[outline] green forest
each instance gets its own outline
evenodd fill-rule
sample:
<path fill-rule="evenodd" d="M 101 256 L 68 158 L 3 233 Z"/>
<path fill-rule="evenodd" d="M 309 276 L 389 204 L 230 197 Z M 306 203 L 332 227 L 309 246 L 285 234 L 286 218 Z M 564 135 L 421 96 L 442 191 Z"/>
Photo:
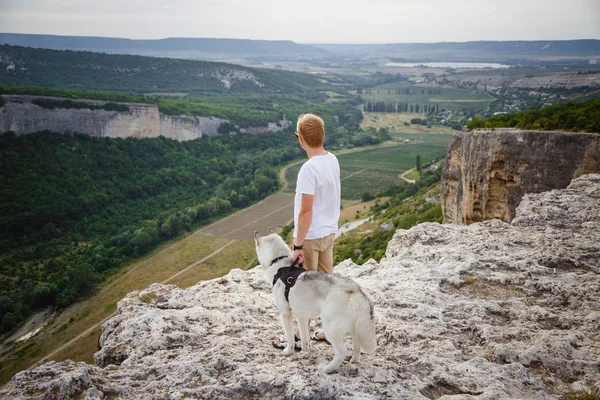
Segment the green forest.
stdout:
<path fill-rule="evenodd" d="M 216 93 L 241 94 L 257 93 L 308 94 L 317 90 L 330 90 L 336 87 L 319 78 L 308 74 L 272 69 L 259 69 L 224 63 L 166 58 L 98 53 L 84 51 L 54 50 L 4 45 L 0 45 L 0 82 L 10 85 L 31 86 L 78 90 L 93 90 L 140 94 L 148 92 Z"/>
<path fill-rule="evenodd" d="M 549 130 L 580 132 L 600 132 L 600 100 L 590 100 L 590 101 L 579 103 L 570 102 L 566 104 L 547 106 L 540 109 L 535 108 L 528 111 L 514 114 L 503 114 L 494 116 L 486 120 L 479 118 L 475 118 L 468 122 L 467 126 L 470 130 L 482 128 L 495 128 L 512 127 L 522 129 Z"/>

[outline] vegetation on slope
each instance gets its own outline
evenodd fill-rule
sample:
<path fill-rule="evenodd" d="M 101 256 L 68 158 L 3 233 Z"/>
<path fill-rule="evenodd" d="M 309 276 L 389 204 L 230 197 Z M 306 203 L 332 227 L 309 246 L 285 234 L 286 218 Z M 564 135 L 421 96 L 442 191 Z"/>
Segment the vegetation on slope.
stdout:
<path fill-rule="evenodd" d="M 590 100 L 590 101 L 579 103 L 570 102 L 565 104 L 548 106 L 540 109 L 535 108 L 525 112 L 514 114 L 503 114 L 494 116 L 486 120 L 479 118 L 472 119 L 467 125 L 468 129 L 513 127 L 521 129 L 550 130 L 589 132 L 600 132 L 600 100 Z"/>
<path fill-rule="evenodd" d="M 414 184 L 404 182 L 392 186 L 384 192 L 378 194 L 384 196 L 391 196 L 385 203 L 373 206 L 370 213 L 374 221 L 375 229 L 366 235 L 351 233 L 337 240 L 334 249 L 334 265 L 350 257 L 356 264 L 361 264 L 372 258 L 379 262 L 384 255 L 389 241 L 397 229 L 406 229 L 423 222 L 442 222 L 442 212 L 439 200 L 439 182 L 441 174 L 439 169 L 434 171 L 422 171 L 421 179 Z M 384 223 L 394 225 L 390 230 L 380 230 L 376 227 Z"/>
<path fill-rule="evenodd" d="M 96 53 L 84 51 L 52 50 L 24 47 L 0 45 L 0 82 L 11 85 L 51 87 L 65 89 L 112 91 L 130 93 L 161 92 L 210 93 L 273 93 L 306 94 L 319 90 L 330 90 L 336 87 L 312 75 L 272 69 L 259 69 L 224 63 L 126 55 Z"/>

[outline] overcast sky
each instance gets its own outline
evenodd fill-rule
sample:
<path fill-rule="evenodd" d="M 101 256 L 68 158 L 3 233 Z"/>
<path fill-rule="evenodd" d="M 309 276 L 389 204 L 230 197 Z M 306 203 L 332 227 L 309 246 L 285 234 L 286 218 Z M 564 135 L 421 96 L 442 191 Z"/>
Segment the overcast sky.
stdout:
<path fill-rule="evenodd" d="M 208 37 L 283 40 L 291 40 L 302 43 L 383 43 L 494 40 L 533 40 L 600 39 L 600 0 L 309 0 L 297 1 L 275 0 L 0 0 L 0 32 L 92 36 L 120 37 L 136 39 L 151 39 L 171 37 Z"/>

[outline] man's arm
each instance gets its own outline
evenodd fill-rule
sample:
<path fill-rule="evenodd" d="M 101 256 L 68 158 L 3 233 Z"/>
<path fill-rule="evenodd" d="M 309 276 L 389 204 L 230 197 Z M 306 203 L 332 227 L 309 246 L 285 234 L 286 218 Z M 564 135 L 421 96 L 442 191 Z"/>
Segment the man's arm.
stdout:
<path fill-rule="evenodd" d="M 313 207 L 314 195 L 302 194 L 301 206 L 298 218 L 297 236 L 294 240 L 294 244 L 300 246 L 303 244 L 306 235 L 309 229 L 312 222 L 313 211 Z M 295 250 L 292 257 L 293 261 L 300 256 L 299 264 L 304 262 L 304 254 L 302 250 Z"/>

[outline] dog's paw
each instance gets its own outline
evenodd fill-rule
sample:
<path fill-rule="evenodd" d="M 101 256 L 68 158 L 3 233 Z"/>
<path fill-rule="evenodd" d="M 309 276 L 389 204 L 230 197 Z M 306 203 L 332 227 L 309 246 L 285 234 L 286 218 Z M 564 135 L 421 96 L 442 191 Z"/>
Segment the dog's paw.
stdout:
<path fill-rule="evenodd" d="M 360 356 L 352 356 L 349 361 L 351 363 L 359 363 L 360 361 Z"/>
<path fill-rule="evenodd" d="M 316 366 L 317 371 L 327 374 L 330 374 L 336 371 L 337 368 L 328 367 L 330 366 L 327 364 L 320 364 Z"/>
<path fill-rule="evenodd" d="M 288 345 L 287 347 L 283 349 L 283 354 L 286 356 L 290 356 L 294 351 L 293 347 Z"/>

